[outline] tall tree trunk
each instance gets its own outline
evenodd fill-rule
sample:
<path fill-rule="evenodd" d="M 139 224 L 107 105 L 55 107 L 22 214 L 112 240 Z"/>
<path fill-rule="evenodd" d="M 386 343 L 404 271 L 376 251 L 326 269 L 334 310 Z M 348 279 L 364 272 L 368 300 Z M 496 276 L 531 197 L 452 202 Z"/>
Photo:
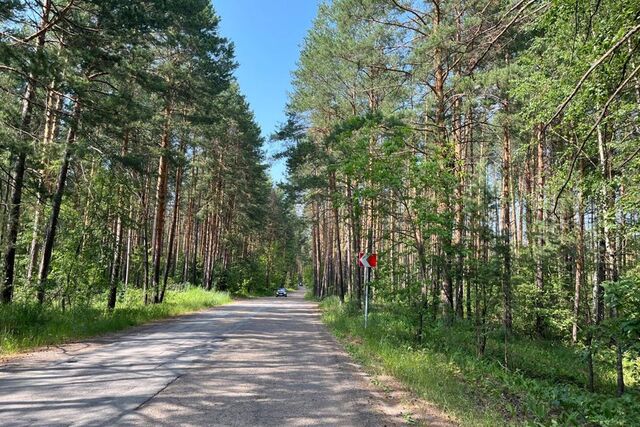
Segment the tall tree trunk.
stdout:
<path fill-rule="evenodd" d="M 429 99 L 425 116 L 427 127 L 435 126 L 435 134 L 436 138 L 434 152 L 438 155 L 441 162 L 441 169 L 444 174 L 455 173 L 455 160 L 451 154 L 448 145 L 446 118 L 446 103 L 445 84 L 447 76 L 445 69 L 445 57 L 442 46 L 438 44 L 433 48 L 433 65 L 434 69 L 433 84 L 429 84 L 432 90 L 435 101 L 435 110 L 431 115 L 431 105 Z M 452 234 L 442 233 L 433 235 L 432 242 L 439 247 L 440 262 L 439 269 L 442 274 L 435 274 L 439 279 L 443 281 L 442 286 L 444 293 L 445 304 L 444 309 L 447 322 L 451 322 L 454 312 L 454 296 L 451 253 L 452 243 Z M 433 31 L 438 31 L 442 23 L 442 13 L 440 1 L 434 1 L 432 19 Z M 450 207 L 446 198 L 434 193 L 437 203 L 437 214 L 443 216 L 448 212 Z M 434 298 L 440 294 L 440 283 L 434 284 Z M 433 138 L 428 132 L 426 138 Z M 428 121 L 433 115 L 433 122 Z"/>
<path fill-rule="evenodd" d="M 4 253 L 4 278 L 0 292 L 0 303 L 10 303 L 13 298 L 16 250 L 17 239 L 20 226 L 20 215 L 27 155 L 26 148 L 21 147 L 13 163 L 13 189 L 11 197 L 11 204 L 9 210 L 7 240 Z M 31 73 L 27 79 L 25 88 L 22 98 L 22 104 L 20 122 L 21 139 L 27 142 L 31 125 L 33 108 L 35 99 L 35 80 L 36 76 Z M 45 0 L 42 9 L 41 19 L 37 29 L 39 33 L 36 51 L 40 52 L 44 47 L 46 40 L 46 36 L 52 4 L 52 0 Z"/>
<path fill-rule="evenodd" d="M 614 212 L 615 198 L 615 190 L 611 187 L 613 184 L 613 179 L 611 165 L 611 157 L 607 141 L 608 136 L 606 131 L 603 130 L 603 125 L 597 125 L 597 132 L 598 148 L 600 164 L 600 168 L 603 180 L 602 185 L 602 192 L 601 215 L 603 224 L 605 257 L 604 259 L 605 271 L 605 277 L 612 282 L 617 282 L 619 278 L 618 273 L 616 248 L 613 228 L 608 218 L 610 213 Z M 616 333 L 613 340 L 616 352 L 617 394 L 622 395 L 625 391 L 622 345 L 620 341 L 620 334 Z M 611 309 L 611 317 L 616 318 L 618 313 L 615 301 Z"/>
<path fill-rule="evenodd" d="M 117 289 L 120 278 L 121 259 L 123 235 L 122 212 L 123 207 L 121 199 L 122 197 L 122 185 L 118 186 L 117 196 L 118 202 L 117 201 L 116 224 L 114 250 L 110 280 L 110 288 L 107 309 L 112 310 L 115 308 L 117 296 Z M 127 130 L 124 136 L 123 146 L 121 152 L 121 156 L 125 156 L 128 150 L 129 135 Z"/>
<path fill-rule="evenodd" d="M 316 298 L 321 296 L 322 272 L 322 258 L 320 224 L 320 218 L 319 211 L 320 209 L 319 202 L 316 201 L 313 203 L 315 220 L 314 222 L 315 236 L 314 234 L 315 252 L 314 275 L 314 290 Z"/>
<path fill-rule="evenodd" d="M 2 290 L 0 294 L 1 303 L 10 303 L 13 298 L 13 289 L 15 269 L 16 245 L 19 228 L 20 212 L 22 197 L 22 191 L 24 183 L 24 177 L 26 162 L 26 152 L 20 152 L 15 160 L 13 168 L 13 189 L 9 211 L 7 240 L 4 257 L 4 280 Z"/>
<path fill-rule="evenodd" d="M 164 127 L 160 146 L 161 152 L 158 168 L 158 173 L 156 189 L 156 205 L 154 221 L 153 242 L 152 286 L 154 291 L 154 303 L 160 303 L 160 274 L 163 246 L 167 187 L 168 165 L 168 151 L 170 147 L 170 130 L 171 108 L 168 104 L 164 112 Z"/>
<path fill-rule="evenodd" d="M 48 159 L 44 158 L 44 165 L 40 171 L 40 176 L 38 180 L 38 195 L 36 199 L 35 211 L 32 232 L 32 240 L 29 253 L 29 262 L 26 275 L 27 279 L 27 284 L 30 285 L 32 280 L 33 274 L 37 264 L 41 243 L 41 221 L 44 214 L 44 208 L 45 198 L 43 193 L 47 192 L 47 187 L 46 166 L 49 164 Z M 43 152 L 52 143 L 58 132 L 59 116 L 58 112 L 62 107 L 62 97 L 56 90 L 55 82 L 52 81 L 48 87 L 45 114 L 45 124 L 42 141 L 42 146 Z"/>
<path fill-rule="evenodd" d="M 462 114 L 461 109 L 462 100 L 459 96 L 454 103 L 453 113 L 454 129 L 453 133 L 454 137 L 454 173 L 456 180 L 454 191 L 454 227 L 452 239 L 453 251 L 455 255 L 455 265 L 453 270 L 453 274 L 455 279 L 455 313 L 458 318 L 464 318 L 463 285 L 464 259 L 463 243 L 464 223 L 464 215 L 463 211 L 464 205 L 463 197 L 464 181 L 464 159 L 463 155 L 464 145 L 462 129 Z"/>
<path fill-rule="evenodd" d="M 124 281 L 124 285 L 125 291 L 128 287 L 130 278 L 130 270 L 131 256 L 133 236 L 133 230 L 129 224 L 127 233 L 126 257 L 125 262 Z M 128 221 L 131 225 L 133 214 L 133 207 L 129 201 L 130 205 L 129 208 Z"/>
<path fill-rule="evenodd" d="M 340 300 L 344 304 L 345 294 L 343 270 L 342 256 L 340 232 L 339 210 L 336 199 L 332 204 L 333 209 L 334 223 L 336 231 L 336 245 L 338 262 L 337 283 Z M 331 173 L 330 180 L 331 191 L 334 198 L 338 197 L 336 186 L 336 179 L 335 172 Z"/>
<path fill-rule="evenodd" d="M 9 303 L 13 300 L 13 289 L 15 270 L 16 244 L 20 225 L 20 214 L 26 166 L 26 149 L 22 148 L 15 159 L 13 166 L 12 182 L 13 190 L 11 194 L 11 202 L 8 214 L 8 224 L 7 241 L 4 253 L 4 278 L 2 290 L 0 293 L 0 302 Z M 35 94 L 35 89 L 32 80 L 34 76 L 30 76 L 23 95 L 23 99 L 20 130 L 26 135 L 29 131 L 32 117 L 32 111 Z"/>
<path fill-rule="evenodd" d="M 149 227 L 150 197 L 151 190 L 150 187 L 150 180 L 149 173 L 151 168 L 149 167 L 145 175 L 142 199 L 143 207 L 142 211 L 143 241 L 143 268 L 144 272 L 143 289 L 143 301 L 145 305 L 149 303 L 149 278 L 150 274 L 149 251 L 150 251 L 149 244 Z"/>
<path fill-rule="evenodd" d="M 67 138 L 63 162 L 60 168 L 55 192 L 52 203 L 52 209 L 43 246 L 43 250 L 41 262 L 39 267 L 37 297 L 39 303 L 42 304 L 45 299 L 46 287 L 57 229 L 59 216 L 65 188 L 68 170 L 71 158 L 71 154 L 76 137 L 80 118 L 80 102 L 77 96 L 73 98 L 74 108 L 71 117 L 69 132 Z"/>
<path fill-rule="evenodd" d="M 510 210 L 511 204 L 510 200 L 511 172 L 511 137 L 508 123 L 504 123 L 503 128 L 502 172 L 501 218 L 501 231 L 503 256 L 502 281 L 503 305 L 503 325 L 505 329 L 505 334 L 510 335 L 512 328 L 512 295 L 511 282 L 512 278 L 511 251 L 511 214 Z M 505 114 L 509 114 L 509 101 L 505 99 L 504 104 Z"/>
<path fill-rule="evenodd" d="M 541 123 L 536 130 L 537 150 L 537 163 L 536 186 L 537 193 L 536 214 L 536 221 L 537 247 L 535 263 L 535 281 L 537 294 L 536 301 L 536 305 L 535 328 L 538 335 L 544 335 L 545 326 L 543 317 L 540 311 L 543 306 L 545 277 L 544 276 L 544 270 L 545 224 L 545 152 L 545 134 L 544 127 Z"/>
<path fill-rule="evenodd" d="M 122 228 L 122 217 L 120 212 L 118 212 L 116 221 L 115 238 L 114 251 L 110 279 L 110 288 L 107 309 L 112 310 L 115 308 L 117 296 L 117 291 L 119 279 L 121 260 L 121 249 L 123 237 Z"/>
<path fill-rule="evenodd" d="M 43 215 L 44 205 L 44 198 L 42 194 L 38 194 L 36 202 L 35 211 L 32 228 L 32 239 L 29 252 L 29 263 L 27 268 L 26 279 L 27 285 L 31 285 L 34 270 L 36 266 L 41 244 L 40 238 L 41 226 L 41 220 Z"/>
<path fill-rule="evenodd" d="M 194 220 L 194 230 L 193 247 L 191 263 L 191 284 L 195 286 L 198 284 L 197 272 L 198 254 L 199 240 L 200 226 L 200 222 L 197 217 Z"/>
<path fill-rule="evenodd" d="M 472 180 L 475 176 L 475 167 L 473 155 L 474 133 L 473 135 L 474 125 L 474 110 L 471 105 L 467 110 L 465 127 L 466 151 L 467 161 L 465 161 L 465 165 L 468 175 Z M 467 265 L 466 282 L 466 315 L 468 319 L 472 319 L 472 308 L 471 285 L 471 274 L 468 273 L 469 267 Z M 473 242 L 475 236 L 471 235 L 468 241 Z M 471 223 L 470 227 L 473 231 L 474 227 Z"/>
<path fill-rule="evenodd" d="M 584 205 L 582 191 L 580 188 L 578 196 L 578 207 L 577 211 L 578 217 L 578 223 L 576 247 L 575 279 L 573 313 L 572 336 L 572 343 L 577 343 L 578 337 L 578 331 L 580 316 L 581 291 L 584 286 L 584 267 L 585 263 L 584 248 L 585 241 L 584 236 L 584 229 L 585 225 L 584 216 Z"/>
<path fill-rule="evenodd" d="M 176 169 L 175 184 L 174 205 L 172 217 L 172 221 L 170 231 L 168 249 L 167 257 L 163 277 L 162 289 L 160 295 L 159 302 L 163 302 L 167 284 L 169 273 L 173 259 L 174 245 L 180 201 L 180 193 L 182 177 L 182 168 L 181 166 Z"/>
<path fill-rule="evenodd" d="M 360 214 L 359 205 L 354 208 L 355 201 L 353 201 L 352 187 L 350 180 L 347 183 L 347 192 L 348 208 L 351 226 L 350 232 L 351 238 L 351 254 L 352 258 L 357 256 L 361 250 L 360 243 Z M 359 308 L 361 307 L 362 297 L 362 281 L 361 268 L 353 268 L 354 283 L 357 303 Z M 354 266 L 358 264 L 351 259 L 350 262 Z"/>

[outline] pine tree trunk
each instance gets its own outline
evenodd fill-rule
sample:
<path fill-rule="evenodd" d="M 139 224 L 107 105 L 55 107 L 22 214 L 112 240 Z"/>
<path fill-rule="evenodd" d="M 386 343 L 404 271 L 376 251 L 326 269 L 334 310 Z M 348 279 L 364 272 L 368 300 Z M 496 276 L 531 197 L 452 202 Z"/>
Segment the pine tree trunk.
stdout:
<path fill-rule="evenodd" d="M 124 285 L 125 291 L 129 287 L 130 274 L 131 252 L 132 251 L 133 233 L 131 226 L 128 227 L 127 236 L 126 255 L 125 262 L 124 281 Z M 128 218 L 129 224 L 131 224 L 133 215 L 133 207 L 130 203 Z"/>
<path fill-rule="evenodd" d="M 5 303 L 10 303 L 13 298 L 13 289 L 15 270 L 16 244 L 20 225 L 20 214 L 26 166 L 26 153 L 24 149 L 21 149 L 14 161 L 12 178 L 13 190 L 11 196 L 11 201 L 8 218 L 8 224 L 7 241 L 4 253 L 4 278 L 3 285 L 0 295 L 0 302 Z M 32 80 L 34 76 L 30 76 L 23 97 L 23 102 L 21 116 L 21 131 L 28 134 L 32 118 L 32 111 L 35 94 L 35 89 Z"/>
<path fill-rule="evenodd" d="M 502 280 L 503 306 L 503 325 L 505 330 L 505 334 L 510 335 L 512 328 L 512 295 L 511 282 L 512 278 L 511 251 L 511 232 L 510 228 L 511 220 L 510 203 L 511 169 L 511 138 L 510 131 L 507 123 L 503 127 L 502 174 L 501 217 L 501 232 L 503 257 Z M 508 100 L 505 100 L 505 113 L 508 114 Z"/>
<path fill-rule="evenodd" d="M 182 177 L 182 167 L 178 167 L 176 171 L 175 184 L 174 205 L 170 230 L 168 249 L 167 258 L 163 275 L 163 279 L 162 288 L 159 299 L 159 302 L 163 302 L 167 284 L 170 268 L 173 261 L 174 243 L 177 225 L 178 213 L 180 205 L 180 193 Z"/>
<path fill-rule="evenodd" d="M 31 284 L 34 271 L 37 265 L 38 257 L 41 245 L 40 235 L 41 231 L 41 222 L 44 212 L 44 192 L 46 192 L 47 182 L 45 169 L 48 164 L 48 159 L 44 158 L 45 166 L 40 171 L 40 177 L 38 180 L 38 194 L 36 201 L 35 211 L 32 232 L 32 239 L 29 254 L 29 262 L 26 275 L 27 279 L 27 285 Z M 52 143 L 58 132 L 59 120 L 60 115 L 58 113 L 62 107 L 62 97 L 56 90 L 55 82 L 51 81 L 47 91 L 47 98 L 45 110 L 45 122 L 42 141 L 42 146 L 44 151 Z"/>
<path fill-rule="evenodd" d="M 572 341 L 572 343 L 576 344 L 578 339 L 578 331 L 580 316 L 581 291 L 584 286 L 584 265 L 585 261 L 584 252 L 584 243 L 585 245 L 584 232 L 585 225 L 584 216 L 584 206 L 582 190 L 579 190 L 578 199 L 578 207 L 577 211 L 578 217 L 578 225 L 576 247 L 575 280 L 573 308 Z"/>
<path fill-rule="evenodd" d="M 164 127 L 160 146 L 161 152 L 158 168 L 158 173 L 156 189 L 156 205 L 154 221 L 153 240 L 152 286 L 154 294 L 154 303 L 160 303 L 160 274 L 163 246 L 164 229 L 167 189 L 168 163 L 168 151 L 170 147 L 170 128 L 171 108 L 167 106 L 164 113 Z"/>
<path fill-rule="evenodd" d="M 41 219 L 43 215 L 44 203 L 42 194 L 38 194 L 36 202 L 35 211 L 32 229 L 32 239 L 29 252 L 29 263 L 27 268 L 26 279 L 27 285 L 31 285 L 34 270 L 36 266 L 41 244 L 40 239 Z"/>
<path fill-rule="evenodd" d="M 121 213 L 118 212 L 116 221 L 115 240 L 114 250 L 110 280 L 110 289 L 107 308 L 112 311 L 115 308 L 117 296 L 117 289 L 119 280 L 121 261 L 121 249 L 123 237 L 122 228 L 122 220 Z"/>
<path fill-rule="evenodd" d="M 27 154 L 25 149 L 21 148 L 13 163 L 12 173 L 13 188 L 7 222 L 8 226 L 7 239 L 4 254 L 4 278 L 0 292 L 0 303 L 10 303 L 13 298 L 16 250 L 17 239 L 20 226 L 20 218 Z M 20 125 L 21 138 L 26 139 L 30 132 L 35 95 L 35 80 L 36 76 L 31 73 L 27 79 L 26 86 L 22 98 Z M 38 53 L 45 47 L 46 36 L 52 4 L 52 0 L 45 0 L 42 9 L 41 19 L 37 29 L 39 33 L 37 47 Z"/>
<path fill-rule="evenodd" d="M 200 228 L 200 222 L 197 217 L 194 220 L 194 231 L 193 246 L 191 264 L 191 284 L 194 286 L 198 284 L 197 275 L 198 251 L 199 246 Z"/>
<path fill-rule="evenodd" d="M 123 226 L 122 213 L 122 186 L 119 184 L 116 196 L 118 203 L 116 217 L 115 241 L 110 280 L 110 288 L 107 309 L 112 310 L 115 308 L 117 296 L 117 289 L 120 278 L 120 274 L 122 255 Z M 121 152 L 121 156 L 124 157 L 128 150 L 129 134 L 126 130 L 124 137 L 123 146 Z"/>
<path fill-rule="evenodd" d="M 544 234 L 545 208 L 545 156 L 544 152 L 545 148 L 545 137 L 543 125 L 539 125 L 536 131 L 537 147 L 537 163 L 536 186 L 537 193 L 536 212 L 536 221 L 537 247 L 535 263 L 535 281 L 537 294 L 536 303 L 535 330 L 539 336 L 544 335 L 545 330 L 544 319 L 540 312 L 543 307 L 545 277 L 544 276 L 544 267 L 543 263 L 545 240 Z"/>
<path fill-rule="evenodd" d="M 452 273 L 454 277 L 455 287 L 455 315 L 459 318 L 464 318 L 463 283 L 464 262 L 463 245 L 464 216 L 463 212 L 464 204 L 463 198 L 464 178 L 464 140 L 462 124 L 462 97 L 457 97 L 453 104 L 453 129 L 454 149 L 453 158 L 454 166 L 453 170 L 456 182 L 453 193 L 454 204 L 453 209 L 454 219 L 452 241 L 455 264 Z"/>
<path fill-rule="evenodd" d="M 361 308 L 362 296 L 362 278 L 360 268 L 355 268 L 358 263 L 353 262 L 353 258 L 357 256 L 361 250 L 360 245 L 360 215 L 355 214 L 360 212 L 354 209 L 354 205 L 351 182 L 347 181 L 347 191 L 348 209 L 351 226 L 350 230 L 351 242 L 351 258 L 350 262 L 354 266 L 353 271 L 353 275 L 354 279 L 352 281 L 354 284 L 358 308 Z"/>
<path fill-rule="evenodd" d="M 52 211 L 50 216 L 43 246 L 43 253 L 39 269 L 38 280 L 37 298 L 39 303 L 43 304 L 45 299 L 46 287 L 57 229 L 59 216 L 63 198 L 69 166 L 71 158 L 71 152 L 76 138 L 80 117 L 80 101 L 75 97 L 73 98 L 74 106 L 62 164 L 58 176 L 57 184 L 52 203 Z"/>
<path fill-rule="evenodd" d="M 474 112 L 473 107 L 468 107 L 467 115 L 465 124 L 466 148 L 467 159 L 466 163 L 468 176 L 473 180 L 475 176 L 475 161 L 473 152 L 474 136 L 473 132 L 474 120 Z M 472 317 L 471 275 L 468 273 L 469 267 L 467 265 L 466 292 L 466 299 L 467 319 L 471 319 Z M 469 238 L 470 243 L 474 241 L 473 231 Z M 469 224 L 472 231 L 474 228 L 473 224 Z"/>
<path fill-rule="evenodd" d="M 339 211 L 337 201 L 334 200 L 332 204 L 336 237 L 336 244 L 338 264 L 337 279 L 337 286 L 338 288 L 340 301 L 344 304 L 345 298 L 345 292 L 343 270 L 342 254 L 341 245 L 340 230 Z M 336 181 L 335 172 L 331 172 L 330 181 L 331 191 L 334 197 L 338 197 L 336 186 Z"/>
<path fill-rule="evenodd" d="M 150 186 L 149 169 L 148 167 L 144 184 L 142 197 L 143 207 L 142 212 L 143 216 L 142 220 L 143 232 L 143 268 L 144 272 L 143 289 L 143 302 L 145 305 L 149 303 L 149 278 L 150 274 L 149 251 L 150 251 L 149 244 L 149 227 L 150 195 L 151 191 Z"/>
<path fill-rule="evenodd" d="M 598 148 L 602 178 L 602 199 L 601 214 L 604 218 L 603 222 L 605 258 L 604 257 L 605 273 L 605 277 L 612 282 L 617 282 L 619 278 L 617 262 L 617 258 L 614 233 L 613 228 L 607 219 L 607 214 L 613 211 L 615 200 L 615 190 L 609 187 L 613 184 L 613 179 L 611 165 L 611 157 L 607 141 L 608 136 L 602 128 L 602 125 L 597 125 L 597 132 Z M 625 391 L 625 387 L 623 363 L 623 351 L 619 336 L 612 337 L 616 351 L 617 392 L 618 396 L 622 395 Z M 617 305 L 611 306 L 611 318 L 617 318 Z"/>

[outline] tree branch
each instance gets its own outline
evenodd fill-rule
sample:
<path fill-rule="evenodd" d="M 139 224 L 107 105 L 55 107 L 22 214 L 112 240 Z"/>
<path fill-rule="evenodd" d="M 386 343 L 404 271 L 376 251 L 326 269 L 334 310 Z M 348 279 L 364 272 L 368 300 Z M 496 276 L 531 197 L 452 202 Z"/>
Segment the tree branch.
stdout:
<path fill-rule="evenodd" d="M 42 28 L 35 33 L 31 35 L 24 39 L 19 40 L 19 42 L 24 44 L 28 43 L 38 37 L 42 34 L 47 32 L 51 28 L 64 18 L 65 14 L 69 11 L 74 4 L 75 0 L 70 0 L 68 4 L 57 14 L 55 18 L 50 21 Z"/>
<path fill-rule="evenodd" d="M 555 216 L 559 199 L 571 180 L 579 155 L 583 150 L 586 143 L 596 129 L 600 124 L 606 115 L 607 112 L 610 105 L 616 97 L 628 83 L 640 70 L 640 65 L 633 70 L 633 71 L 613 93 L 604 105 L 600 115 L 580 145 L 573 157 L 569 173 L 567 177 L 556 196 L 552 212 Z M 628 163 L 626 162 L 621 167 Z"/>
<path fill-rule="evenodd" d="M 575 96 L 586 80 L 597 67 L 601 64 L 614 52 L 634 34 L 640 30 L 640 23 L 630 30 L 617 42 L 596 61 L 591 66 L 583 76 L 570 94 L 562 103 L 551 118 L 545 124 L 542 130 L 545 131 L 548 126 L 557 118 Z"/>

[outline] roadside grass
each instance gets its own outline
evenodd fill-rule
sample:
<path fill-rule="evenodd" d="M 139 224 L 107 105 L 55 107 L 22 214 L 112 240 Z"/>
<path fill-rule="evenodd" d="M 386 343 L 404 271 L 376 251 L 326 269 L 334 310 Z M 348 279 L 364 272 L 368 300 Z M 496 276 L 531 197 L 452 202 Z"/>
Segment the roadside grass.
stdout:
<path fill-rule="evenodd" d="M 368 328 L 364 329 L 361 314 L 348 304 L 340 305 L 337 298 L 328 298 L 321 303 L 324 321 L 358 362 L 373 372 L 389 374 L 401 381 L 418 395 L 434 404 L 466 426 L 527 425 L 563 425 L 618 426 L 640 425 L 640 394 L 633 390 L 618 398 L 613 396 L 610 367 L 605 362 L 609 355 L 602 355 L 601 367 L 598 373 L 599 389 L 597 393 L 590 393 L 583 388 L 584 373 L 582 356 L 571 347 L 540 340 L 534 340 L 524 337 L 514 337 L 509 344 L 509 370 L 500 364 L 503 357 L 502 335 L 489 335 L 485 357 L 480 360 L 475 354 L 473 331 L 469 325 L 461 324 L 448 327 L 436 325 L 426 331 L 423 343 L 417 343 L 412 325 L 406 317 L 377 308 L 370 315 Z"/>
<path fill-rule="evenodd" d="M 104 308 L 107 302 L 101 301 L 85 306 L 78 305 L 64 311 L 60 308 L 47 306 L 42 307 L 35 304 L 25 304 L 15 303 L 10 305 L 0 306 L 0 357 L 44 346 L 55 345 L 79 339 L 121 330 L 155 320 L 171 317 L 231 302 L 229 293 L 209 291 L 193 287 L 180 291 L 168 291 L 162 304 L 143 305 L 140 291 L 130 289 L 112 312 Z"/>

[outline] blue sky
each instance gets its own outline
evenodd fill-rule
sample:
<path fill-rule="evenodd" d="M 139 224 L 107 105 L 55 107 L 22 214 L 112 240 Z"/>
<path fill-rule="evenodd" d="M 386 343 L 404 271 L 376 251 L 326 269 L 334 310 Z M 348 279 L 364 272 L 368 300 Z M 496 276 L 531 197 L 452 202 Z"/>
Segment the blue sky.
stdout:
<path fill-rule="evenodd" d="M 290 89 L 291 72 L 295 69 L 303 39 L 311 25 L 320 0 L 212 0 L 214 7 L 221 19 L 221 33 L 234 42 L 236 56 L 239 66 L 236 73 L 241 89 L 247 98 L 266 139 L 285 119 L 284 110 L 287 100 L 287 94 Z M 285 174 L 285 168 L 282 161 L 271 165 L 271 176 L 275 182 L 283 181 Z M 279 149 L 273 143 L 266 142 L 267 153 L 271 153 Z"/>

